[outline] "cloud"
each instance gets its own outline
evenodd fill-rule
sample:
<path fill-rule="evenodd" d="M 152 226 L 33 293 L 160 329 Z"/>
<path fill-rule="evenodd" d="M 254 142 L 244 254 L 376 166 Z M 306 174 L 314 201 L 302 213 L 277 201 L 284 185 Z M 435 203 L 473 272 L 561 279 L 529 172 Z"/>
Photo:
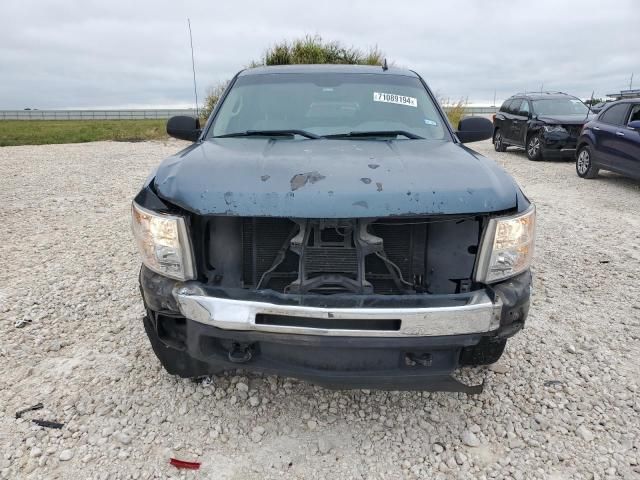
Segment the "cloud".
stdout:
<path fill-rule="evenodd" d="M 396 65 L 417 70 L 436 92 L 453 99 L 467 97 L 472 102 L 492 103 L 494 92 L 499 100 L 519 91 L 543 88 L 561 90 L 583 97 L 628 88 L 629 77 L 635 70 L 640 88 L 639 27 L 640 1 L 620 0 L 614 9 L 596 0 L 558 2 L 538 0 L 534 3 L 503 0 L 482 1 L 352 1 L 296 2 L 291 0 L 212 2 L 147 0 L 67 1 L 5 0 L 0 4 L 0 109 L 25 108 L 69 108 L 170 105 L 185 106 L 192 104 L 191 62 L 186 17 L 192 21 L 199 93 L 202 99 L 207 87 L 231 76 L 275 42 L 311 33 L 361 48 L 378 45 Z"/>

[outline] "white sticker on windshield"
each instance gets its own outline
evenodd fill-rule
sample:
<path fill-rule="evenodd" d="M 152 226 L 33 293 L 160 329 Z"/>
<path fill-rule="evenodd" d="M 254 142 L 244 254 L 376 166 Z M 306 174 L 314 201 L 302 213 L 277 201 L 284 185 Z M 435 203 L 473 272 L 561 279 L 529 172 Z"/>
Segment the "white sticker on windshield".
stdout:
<path fill-rule="evenodd" d="M 373 102 L 383 102 L 415 107 L 417 108 L 417 99 L 413 97 L 406 96 L 388 93 L 373 92 Z"/>

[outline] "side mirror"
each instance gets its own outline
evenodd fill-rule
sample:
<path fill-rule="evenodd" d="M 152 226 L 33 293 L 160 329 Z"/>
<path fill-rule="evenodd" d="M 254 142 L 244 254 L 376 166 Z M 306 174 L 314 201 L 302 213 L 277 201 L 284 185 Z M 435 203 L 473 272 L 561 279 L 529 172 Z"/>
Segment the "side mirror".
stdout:
<path fill-rule="evenodd" d="M 464 117 L 459 121 L 458 128 L 456 133 L 459 140 L 463 143 L 475 142 L 492 138 L 493 134 L 493 125 L 491 121 L 483 117 Z"/>
<path fill-rule="evenodd" d="M 628 123 L 628 127 L 639 132 L 640 134 L 640 120 L 635 120 Z"/>
<path fill-rule="evenodd" d="M 199 119 L 191 116 L 175 116 L 168 119 L 166 129 L 169 136 L 179 139 L 195 142 L 199 137 L 201 133 L 200 123 Z"/>

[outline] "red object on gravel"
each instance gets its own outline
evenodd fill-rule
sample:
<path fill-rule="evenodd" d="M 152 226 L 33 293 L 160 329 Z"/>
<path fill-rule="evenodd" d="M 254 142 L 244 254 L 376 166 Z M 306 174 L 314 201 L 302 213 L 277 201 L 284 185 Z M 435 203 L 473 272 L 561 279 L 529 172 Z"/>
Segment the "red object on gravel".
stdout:
<path fill-rule="evenodd" d="M 200 462 L 193 462 L 181 460 L 173 458 L 170 459 L 170 464 L 180 469 L 199 469 L 201 464 Z"/>

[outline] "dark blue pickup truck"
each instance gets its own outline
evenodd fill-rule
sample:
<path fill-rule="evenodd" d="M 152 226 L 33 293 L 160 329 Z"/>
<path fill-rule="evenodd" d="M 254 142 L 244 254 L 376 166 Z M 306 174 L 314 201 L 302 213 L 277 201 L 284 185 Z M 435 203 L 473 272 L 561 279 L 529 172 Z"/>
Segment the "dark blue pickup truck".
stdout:
<path fill-rule="evenodd" d="M 493 162 L 463 144 L 492 137 L 492 124 L 484 118 L 464 118 L 454 131 L 423 79 L 413 71 L 369 66 L 310 65 L 252 68 L 236 74 L 203 129 L 194 117 L 173 117 L 167 124 L 168 133 L 194 143 L 160 164 L 137 195 L 132 206 L 133 230 L 143 261 L 139 282 L 147 313 L 144 324 L 155 353 L 169 372 L 185 377 L 205 376 L 236 368 L 293 376 L 333 387 L 411 389 L 478 392 L 481 387 L 464 385 L 449 375 L 459 366 L 494 363 L 504 351 L 506 339 L 523 328 L 529 305 L 536 210 L 512 178 Z"/>

